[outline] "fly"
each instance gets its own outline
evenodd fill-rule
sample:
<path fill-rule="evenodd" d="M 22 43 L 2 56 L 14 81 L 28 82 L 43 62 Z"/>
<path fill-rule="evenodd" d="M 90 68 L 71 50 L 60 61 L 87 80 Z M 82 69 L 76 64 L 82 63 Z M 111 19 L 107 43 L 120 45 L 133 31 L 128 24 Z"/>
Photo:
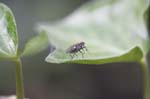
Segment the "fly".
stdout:
<path fill-rule="evenodd" d="M 72 59 L 74 58 L 74 55 L 78 56 L 77 55 L 77 54 L 79 51 L 82 55 L 82 59 L 84 54 L 83 52 L 84 48 L 87 52 L 87 49 L 85 45 L 85 42 L 79 42 L 81 43 L 77 43 L 68 48 L 66 52 L 69 53 Z"/>

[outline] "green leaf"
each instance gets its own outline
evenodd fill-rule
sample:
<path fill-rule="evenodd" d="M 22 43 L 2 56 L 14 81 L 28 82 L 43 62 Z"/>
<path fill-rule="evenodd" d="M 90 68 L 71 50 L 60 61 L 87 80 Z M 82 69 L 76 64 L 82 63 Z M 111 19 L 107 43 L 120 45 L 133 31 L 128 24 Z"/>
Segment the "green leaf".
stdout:
<path fill-rule="evenodd" d="M 41 33 L 37 36 L 28 41 L 27 44 L 26 44 L 24 49 L 22 53 L 21 52 L 21 56 L 28 56 L 36 54 L 42 51 L 48 47 L 49 42 L 48 41 L 48 37 L 46 33 L 43 32 Z"/>
<path fill-rule="evenodd" d="M 39 32 L 44 31 L 48 34 L 50 43 L 56 47 L 56 50 L 49 54 L 46 59 L 47 62 L 56 63 L 72 63 L 95 64 L 100 64 L 116 62 L 127 62 L 140 61 L 147 53 L 149 49 L 148 45 L 149 43 L 148 33 L 146 27 L 144 19 L 144 14 L 147 9 L 149 5 L 149 0 L 94 0 L 84 5 L 78 9 L 73 13 L 61 21 L 54 24 L 42 23 L 38 24 L 37 28 Z M 72 59 L 66 51 L 69 47 L 83 41 L 84 41 L 86 46 L 88 50 L 84 52 L 84 57 L 79 53 Z"/>
<path fill-rule="evenodd" d="M 15 57 L 17 56 L 18 40 L 18 38 L 16 24 L 13 14 L 9 8 L 5 5 L 1 3 L 0 4 L 0 59 L 6 58 L 10 58 Z"/>

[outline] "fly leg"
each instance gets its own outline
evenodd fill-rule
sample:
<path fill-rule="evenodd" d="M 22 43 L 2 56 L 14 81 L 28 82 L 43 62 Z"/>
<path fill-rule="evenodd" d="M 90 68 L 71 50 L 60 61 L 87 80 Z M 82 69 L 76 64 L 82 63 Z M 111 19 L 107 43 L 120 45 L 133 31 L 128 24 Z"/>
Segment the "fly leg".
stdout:
<path fill-rule="evenodd" d="M 86 51 L 87 53 L 88 49 L 84 46 L 81 50 L 83 50 L 85 52 Z"/>
<path fill-rule="evenodd" d="M 74 55 L 70 54 L 71 59 L 75 58 L 74 57 Z"/>
<path fill-rule="evenodd" d="M 70 54 L 71 59 L 73 60 L 76 55 L 77 57 L 79 56 L 75 53 L 71 53 L 73 54 Z"/>
<path fill-rule="evenodd" d="M 84 57 L 84 53 L 80 50 L 79 52 L 81 53 L 83 59 Z"/>
<path fill-rule="evenodd" d="M 88 50 L 86 46 L 84 46 L 83 49 L 85 49 L 87 52 Z"/>
<path fill-rule="evenodd" d="M 77 53 L 74 53 L 75 56 L 78 57 Z"/>

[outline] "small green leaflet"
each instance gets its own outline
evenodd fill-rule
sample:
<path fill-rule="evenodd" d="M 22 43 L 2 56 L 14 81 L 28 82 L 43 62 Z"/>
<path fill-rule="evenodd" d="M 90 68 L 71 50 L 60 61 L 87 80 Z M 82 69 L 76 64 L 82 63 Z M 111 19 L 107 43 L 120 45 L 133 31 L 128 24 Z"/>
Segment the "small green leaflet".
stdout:
<path fill-rule="evenodd" d="M 10 9 L 5 5 L 1 3 L 0 4 L 0 59 L 7 58 L 12 58 L 17 56 L 18 40 L 17 30 L 16 25 L 15 19 Z"/>
<path fill-rule="evenodd" d="M 49 44 L 47 34 L 43 32 L 41 33 L 35 37 L 34 37 L 30 40 L 29 40 L 25 46 L 25 47 L 22 52 L 21 55 L 22 56 L 29 56 L 34 55 L 44 50 L 48 47 Z"/>

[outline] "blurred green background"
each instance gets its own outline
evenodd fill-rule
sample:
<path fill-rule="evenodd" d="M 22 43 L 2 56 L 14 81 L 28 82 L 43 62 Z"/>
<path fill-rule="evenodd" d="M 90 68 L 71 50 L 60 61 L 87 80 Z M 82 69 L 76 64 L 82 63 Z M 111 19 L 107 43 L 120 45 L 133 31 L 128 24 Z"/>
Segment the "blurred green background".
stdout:
<path fill-rule="evenodd" d="M 44 60 L 48 54 L 51 48 L 48 48 L 43 52 L 31 57 L 22 58 L 23 62 L 24 79 L 25 91 L 26 97 L 33 99 L 142 99 L 142 79 L 140 68 L 137 63 L 120 63 L 100 65 L 88 65 L 66 64 L 61 64 L 59 65 L 47 63 Z M 35 30 L 34 32 L 34 27 L 37 22 L 44 21 L 55 21 L 63 18 L 69 14 L 81 5 L 90 0 L 0 0 L 0 2 L 4 3 L 10 7 L 14 13 L 16 20 L 18 29 L 20 44 L 21 49 L 27 41 L 32 37 L 36 35 Z M 15 66 L 11 62 L 5 61 L 0 61 L 0 95 L 4 95 L 15 94 Z"/>

